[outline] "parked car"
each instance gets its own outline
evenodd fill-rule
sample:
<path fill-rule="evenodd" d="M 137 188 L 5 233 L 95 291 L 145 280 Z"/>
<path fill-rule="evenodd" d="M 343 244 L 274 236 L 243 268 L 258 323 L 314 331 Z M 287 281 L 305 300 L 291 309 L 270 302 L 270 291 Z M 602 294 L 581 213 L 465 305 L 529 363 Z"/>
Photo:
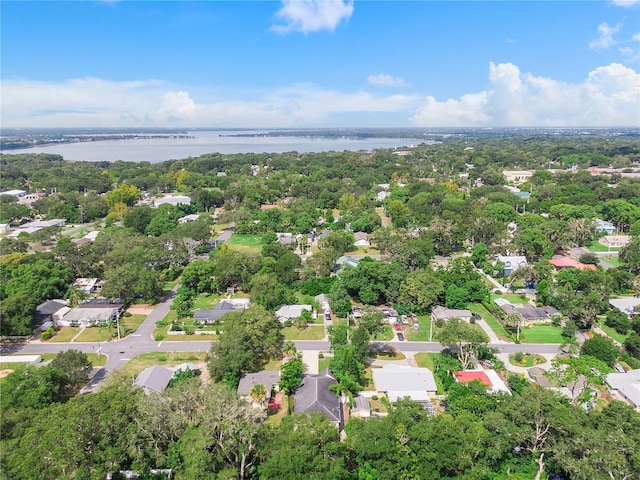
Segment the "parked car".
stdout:
<path fill-rule="evenodd" d="M 397 323 L 394 324 L 394 329 L 397 331 L 401 331 L 401 324 Z"/>
<path fill-rule="evenodd" d="M 402 333 L 398 333 L 397 336 L 399 341 L 404 341 L 404 335 Z"/>

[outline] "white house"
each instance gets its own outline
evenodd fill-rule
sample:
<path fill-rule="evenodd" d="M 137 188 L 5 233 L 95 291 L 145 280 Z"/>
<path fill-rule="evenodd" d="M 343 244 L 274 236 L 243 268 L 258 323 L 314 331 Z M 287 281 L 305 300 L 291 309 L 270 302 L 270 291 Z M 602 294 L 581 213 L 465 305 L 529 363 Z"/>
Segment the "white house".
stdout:
<path fill-rule="evenodd" d="M 284 324 L 284 322 L 289 320 L 292 321 L 296 319 L 301 315 L 304 310 L 308 310 L 309 312 L 313 312 L 313 307 L 310 305 L 285 305 L 278 309 L 275 313 L 280 322 Z"/>
<path fill-rule="evenodd" d="M 453 318 L 458 318 L 466 322 L 471 322 L 472 313 L 470 310 L 464 309 L 449 309 L 441 306 L 437 306 L 432 309 L 431 318 L 433 322 L 440 320 L 447 321 Z"/>
<path fill-rule="evenodd" d="M 499 255 L 496 259 L 497 262 L 502 262 L 504 265 L 504 272 L 505 276 L 509 276 L 518 269 L 529 266 L 527 260 L 525 256 L 515 256 Z"/>
<path fill-rule="evenodd" d="M 181 204 L 190 205 L 191 203 L 191 198 L 187 196 L 177 195 L 169 195 L 164 197 L 158 198 L 154 200 L 154 207 L 156 208 L 163 204 L 177 205 Z"/>

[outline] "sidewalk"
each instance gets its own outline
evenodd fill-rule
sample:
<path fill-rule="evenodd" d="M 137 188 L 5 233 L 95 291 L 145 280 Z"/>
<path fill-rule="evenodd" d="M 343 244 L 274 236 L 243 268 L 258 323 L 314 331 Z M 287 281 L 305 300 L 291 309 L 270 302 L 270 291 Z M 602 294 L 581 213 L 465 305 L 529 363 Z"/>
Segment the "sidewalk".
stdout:
<path fill-rule="evenodd" d="M 509 353 L 500 353 L 495 355 L 504 363 L 505 367 L 508 372 L 514 373 L 526 376 L 527 372 L 531 367 L 521 367 L 513 365 L 509 362 Z M 546 358 L 546 362 L 535 366 L 547 370 L 552 367 L 551 362 L 552 359 L 555 358 L 556 354 L 538 354 Z"/>

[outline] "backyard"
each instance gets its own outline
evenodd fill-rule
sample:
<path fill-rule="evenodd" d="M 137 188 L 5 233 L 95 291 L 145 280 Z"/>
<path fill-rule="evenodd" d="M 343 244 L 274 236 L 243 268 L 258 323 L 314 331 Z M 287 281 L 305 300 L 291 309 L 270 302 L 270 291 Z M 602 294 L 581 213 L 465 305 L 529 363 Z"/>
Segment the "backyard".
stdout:
<path fill-rule="evenodd" d="M 561 344 L 566 341 L 562 335 L 562 328 L 551 325 L 532 325 L 534 326 L 521 328 L 520 333 L 520 339 L 521 343 L 544 343 Z M 514 336 L 515 334 L 515 328 L 514 330 Z"/>
<path fill-rule="evenodd" d="M 310 325 L 304 329 L 300 329 L 294 326 L 290 327 L 286 327 L 282 329 L 284 336 L 285 340 L 322 340 L 325 335 L 324 326 Z"/>
<path fill-rule="evenodd" d="M 246 234 L 242 235 L 234 233 L 225 244 L 231 247 L 252 252 L 259 252 L 263 246 L 262 235 L 254 234 Z"/>
<path fill-rule="evenodd" d="M 596 323 L 597 326 L 610 337 L 622 344 L 625 342 L 630 332 L 624 335 L 619 333 L 614 329 L 606 325 L 604 316 L 598 316 Z"/>
<path fill-rule="evenodd" d="M 529 303 L 527 299 L 526 298 L 522 299 L 520 295 L 512 294 L 503 294 L 501 295 L 491 294 L 491 302 L 494 303 L 496 299 L 501 298 L 506 300 L 513 304 L 525 304 Z"/>
<path fill-rule="evenodd" d="M 492 330 L 500 337 L 505 339 L 509 339 L 509 335 L 501 323 L 481 304 L 473 303 L 468 306 L 469 310 L 473 313 L 479 314 Z"/>
<path fill-rule="evenodd" d="M 188 362 L 193 363 L 197 366 L 199 364 L 204 364 L 207 352 L 153 352 L 139 355 L 126 363 L 121 370 L 130 375 L 136 375 L 146 368 L 155 365 L 174 366 Z"/>

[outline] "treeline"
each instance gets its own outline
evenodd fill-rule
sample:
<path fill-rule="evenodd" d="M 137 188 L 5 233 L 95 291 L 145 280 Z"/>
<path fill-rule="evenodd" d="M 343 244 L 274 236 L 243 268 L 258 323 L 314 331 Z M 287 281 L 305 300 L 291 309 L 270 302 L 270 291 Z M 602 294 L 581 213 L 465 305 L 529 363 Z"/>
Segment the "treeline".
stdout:
<path fill-rule="evenodd" d="M 17 404 L 2 409 L 2 478 L 38 479 L 104 479 L 107 472 L 132 469 L 144 474 L 153 468 L 172 468 L 176 479 L 349 479 L 410 479 L 431 480 L 454 479 L 494 480 L 545 478 L 581 480 L 640 479 L 640 416 L 630 407 L 616 400 L 600 410 L 583 411 L 553 392 L 529 385 L 525 380 L 512 379 L 513 396 L 491 396 L 480 383 L 453 386 L 449 393 L 446 412 L 431 417 L 420 404 L 400 400 L 385 418 L 351 419 L 346 427 L 346 438 L 342 441 L 338 430 L 319 414 L 286 416 L 278 425 L 265 420 L 264 414 L 223 385 L 201 386 L 198 379 L 187 379 L 159 394 L 145 395 L 131 385 L 130 379 L 121 377 L 95 394 L 75 397 L 67 401 L 41 396 L 37 404 L 21 406 Z"/>

